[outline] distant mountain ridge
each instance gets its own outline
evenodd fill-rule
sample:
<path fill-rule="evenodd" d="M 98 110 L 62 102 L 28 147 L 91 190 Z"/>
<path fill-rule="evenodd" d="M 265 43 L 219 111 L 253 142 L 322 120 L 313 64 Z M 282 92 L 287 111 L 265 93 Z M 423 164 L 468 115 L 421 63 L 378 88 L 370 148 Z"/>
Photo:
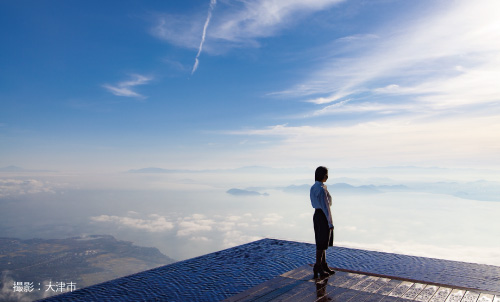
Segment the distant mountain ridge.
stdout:
<path fill-rule="evenodd" d="M 406 186 L 402 185 L 369 185 L 355 186 L 345 183 L 335 183 L 328 186 L 329 190 L 336 193 L 346 193 L 367 194 L 371 194 L 382 193 L 388 191 L 401 191 L 410 189 Z M 312 186 L 309 184 L 305 184 L 303 185 L 292 185 L 282 188 L 285 192 L 293 193 L 304 192 L 308 192 Z"/>
<path fill-rule="evenodd" d="M 234 188 L 227 190 L 226 193 L 236 196 L 267 196 L 270 194 L 266 193 L 261 193 L 257 191 L 253 190 L 247 190 L 241 189 Z"/>
<path fill-rule="evenodd" d="M 438 194 L 445 194 L 465 199 L 485 201 L 500 201 L 500 183 L 496 182 L 481 180 L 461 183 L 457 182 L 416 183 L 405 185 L 367 185 L 355 186 L 345 183 L 336 183 L 328 185 L 329 190 L 334 194 L 373 194 L 393 192 L 420 192 Z M 309 191 L 311 184 L 304 184 L 302 185 L 292 185 L 280 188 L 282 191 L 290 193 L 298 193 L 302 194 Z"/>

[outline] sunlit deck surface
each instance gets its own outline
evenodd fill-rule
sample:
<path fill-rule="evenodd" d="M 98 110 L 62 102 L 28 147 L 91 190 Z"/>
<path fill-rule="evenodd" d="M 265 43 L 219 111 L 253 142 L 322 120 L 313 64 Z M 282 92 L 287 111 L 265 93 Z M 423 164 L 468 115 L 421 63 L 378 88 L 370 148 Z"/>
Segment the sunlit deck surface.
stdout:
<path fill-rule="evenodd" d="M 312 265 L 304 265 L 227 299 L 223 300 L 228 302 L 259 301 L 344 301 L 363 302 L 410 301 L 433 302 L 461 301 L 484 302 L 500 302 L 500 297 L 497 293 L 467 288 L 459 288 L 449 285 L 430 283 L 423 281 L 356 272 L 341 269 L 337 269 L 335 274 L 325 278 L 313 279 Z"/>
<path fill-rule="evenodd" d="M 327 252 L 327 260 L 330 266 L 337 269 L 337 273 L 327 279 L 319 280 L 312 279 L 312 268 L 310 264 L 314 262 L 315 248 L 313 244 L 271 239 L 264 239 L 217 252 L 163 266 L 49 298 L 43 301 L 246 301 L 360 301 L 446 301 L 489 301 L 500 302 L 500 267 L 436 259 L 337 247 L 330 248 Z"/>

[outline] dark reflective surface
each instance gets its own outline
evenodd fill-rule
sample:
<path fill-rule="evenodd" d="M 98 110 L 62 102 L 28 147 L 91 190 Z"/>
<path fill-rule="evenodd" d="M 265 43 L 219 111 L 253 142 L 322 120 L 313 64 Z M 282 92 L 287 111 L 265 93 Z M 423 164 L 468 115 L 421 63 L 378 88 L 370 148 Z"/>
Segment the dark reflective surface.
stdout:
<path fill-rule="evenodd" d="M 246 290 L 305 264 L 314 262 L 315 246 L 311 244 L 269 239 L 265 239 L 229 249 L 172 264 L 89 287 L 70 293 L 46 299 L 46 301 L 156 301 L 219 301 Z M 474 288 L 480 290 L 500 292 L 500 267 L 393 254 L 337 247 L 327 250 L 327 261 L 330 266 L 365 272 L 419 280 L 456 286 Z"/>

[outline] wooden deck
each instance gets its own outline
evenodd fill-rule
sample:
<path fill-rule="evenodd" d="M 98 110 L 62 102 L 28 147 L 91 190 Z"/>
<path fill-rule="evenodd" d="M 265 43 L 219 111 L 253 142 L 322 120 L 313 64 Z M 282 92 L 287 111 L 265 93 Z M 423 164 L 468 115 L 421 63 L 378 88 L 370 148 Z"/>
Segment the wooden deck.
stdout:
<path fill-rule="evenodd" d="M 363 302 L 398 302 L 409 301 L 432 302 L 500 302 L 500 293 L 486 292 L 465 288 L 459 288 L 447 285 L 430 283 L 421 281 L 397 278 L 379 275 L 335 269 L 336 274 L 324 279 L 313 279 L 312 265 L 304 265 L 236 295 L 223 301 L 231 302 L 256 301 L 260 302 L 271 301 L 301 301 L 306 302 L 310 301 Z"/>

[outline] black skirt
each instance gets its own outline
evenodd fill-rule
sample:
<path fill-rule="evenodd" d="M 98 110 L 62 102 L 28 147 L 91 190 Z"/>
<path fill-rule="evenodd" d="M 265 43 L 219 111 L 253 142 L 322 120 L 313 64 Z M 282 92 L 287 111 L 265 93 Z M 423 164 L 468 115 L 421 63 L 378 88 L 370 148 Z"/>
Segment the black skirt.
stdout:
<path fill-rule="evenodd" d="M 315 234 L 316 250 L 326 250 L 329 246 L 333 246 L 333 230 L 334 229 L 330 230 L 327 219 L 322 209 L 316 209 L 313 218 L 314 228 Z"/>

